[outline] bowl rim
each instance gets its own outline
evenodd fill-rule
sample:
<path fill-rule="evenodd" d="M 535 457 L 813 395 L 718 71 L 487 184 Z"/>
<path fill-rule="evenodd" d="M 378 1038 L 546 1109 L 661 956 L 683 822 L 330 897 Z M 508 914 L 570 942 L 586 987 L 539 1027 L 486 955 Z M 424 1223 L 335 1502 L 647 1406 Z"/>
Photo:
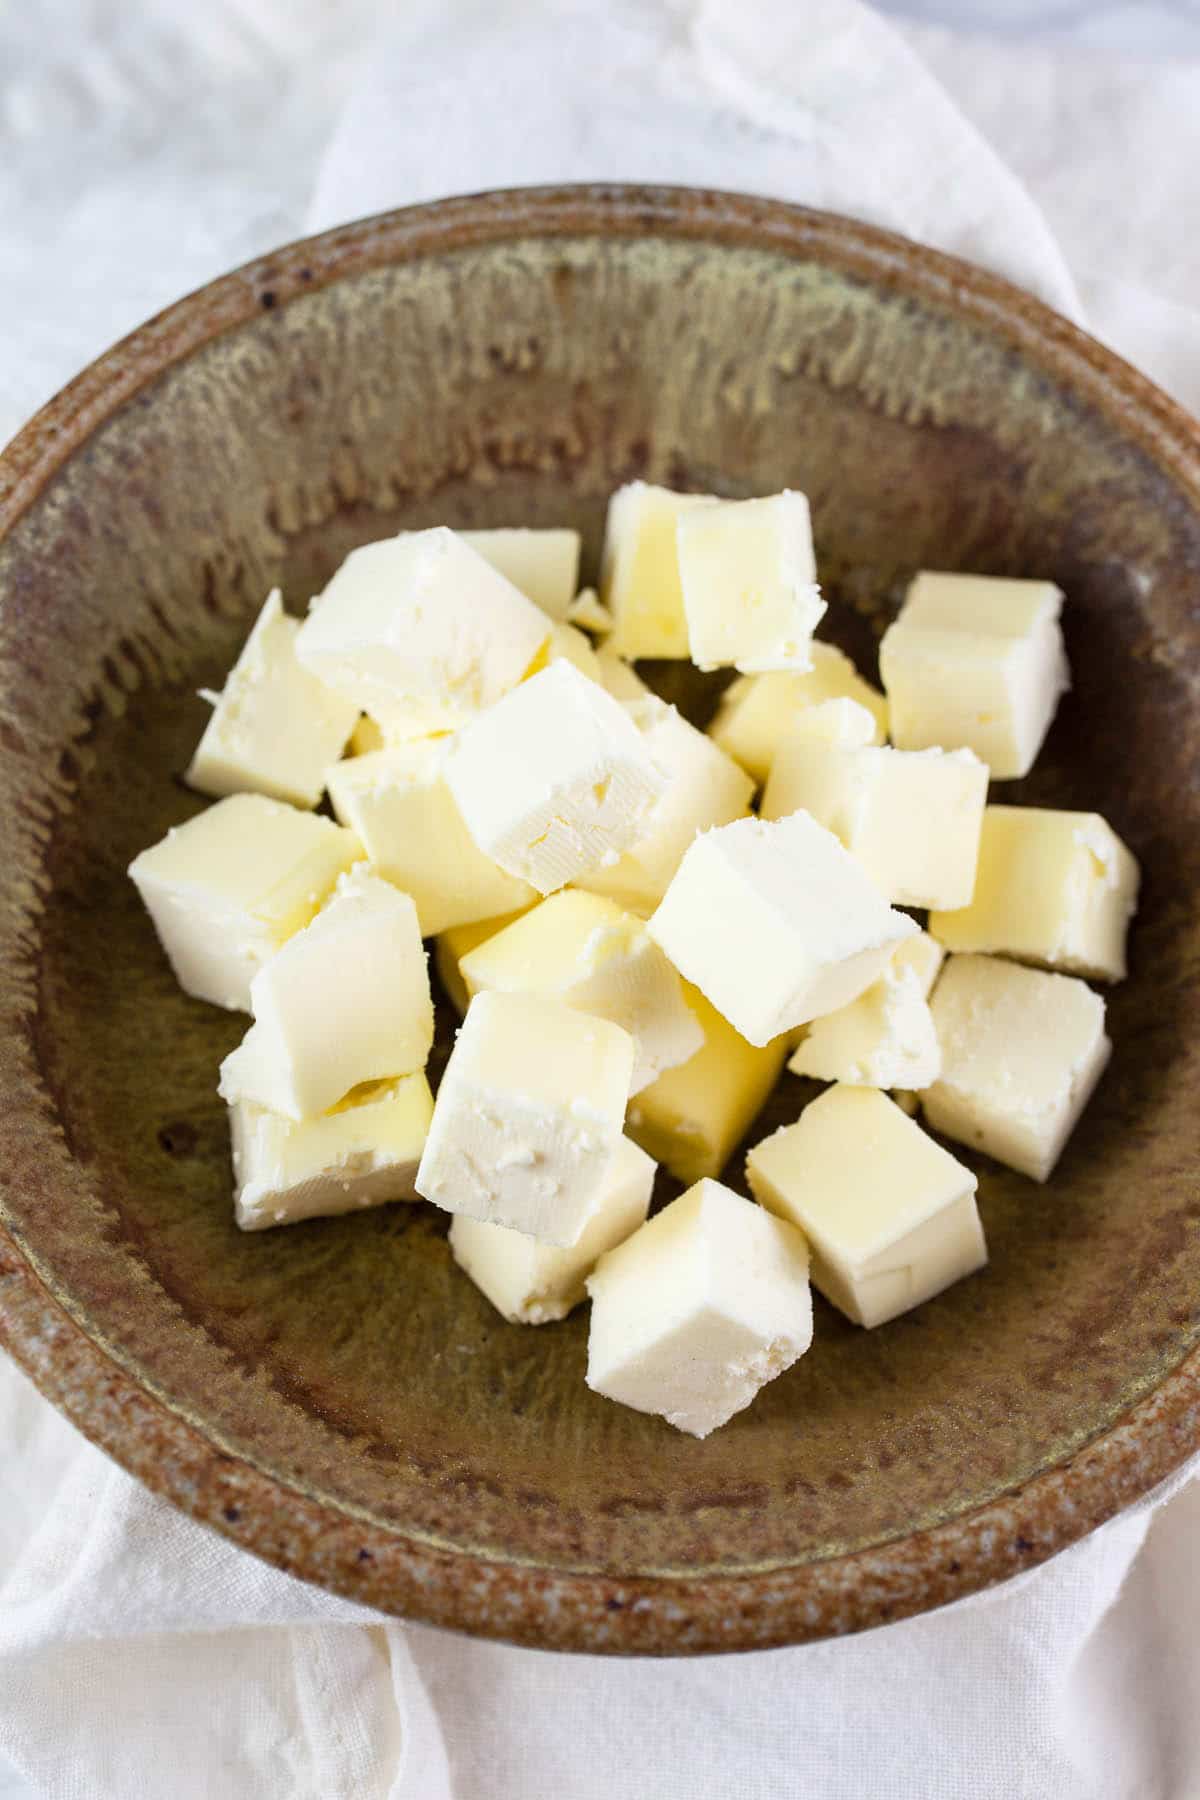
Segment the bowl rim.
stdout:
<path fill-rule="evenodd" d="M 370 1522 L 219 1447 L 191 1418 L 138 1383 L 76 1321 L 48 1272 L 38 1273 L 16 1234 L 0 1223 L 0 1344 L 79 1430 L 154 1491 L 269 1563 L 383 1612 L 536 1647 L 594 1652 L 676 1654 L 774 1647 L 850 1633 L 938 1607 L 1034 1567 L 1148 1493 L 1200 1446 L 1200 1349 L 1189 1354 L 1149 1393 L 1067 1458 L 970 1512 L 855 1552 L 764 1571 L 665 1577 L 564 1570 L 439 1548 Z M 664 237 L 762 249 L 830 266 L 937 306 L 986 329 L 1112 420 L 1200 503 L 1200 426 L 1146 378 L 1042 302 L 988 271 L 869 224 L 775 200 L 713 190 L 616 182 L 487 191 L 377 214 L 271 251 L 180 299 L 97 358 L 35 415 L 0 455 L 0 540 L 7 536 L 83 442 L 132 399 L 199 348 L 300 296 L 357 274 L 466 247 L 533 237 Z M 0 1073 L 11 1053 L 0 1043 Z"/>

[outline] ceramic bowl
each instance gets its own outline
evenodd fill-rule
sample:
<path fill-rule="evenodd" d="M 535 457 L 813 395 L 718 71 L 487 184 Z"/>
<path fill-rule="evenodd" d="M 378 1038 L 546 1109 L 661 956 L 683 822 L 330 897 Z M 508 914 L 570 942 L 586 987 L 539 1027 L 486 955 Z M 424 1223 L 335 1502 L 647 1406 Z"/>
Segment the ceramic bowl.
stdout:
<path fill-rule="evenodd" d="M 0 1336 L 46 1394 L 125 1467 L 180 1506 L 281 1567 L 391 1612 L 547 1647 L 667 1653 L 776 1645 L 854 1630 L 937 1605 L 1036 1564 L 1151 1488 L 1200 1442 L 1200 1131 L 1200 453 L 1193 423 L 1134 372 L 1038 303 L 985 273 L 859 224 L 760 200 L 694 191 L 599 187 L 483 195 L 386 215 L 280 251 L 186 299 L 99 360 L 44 411 L 0 458 L 0 1071 Z M 233 1228 L 226 1128 L 214 1071 L 245 1023 L 179 993 L 125 871 L 132 855 L 200 806 L 179 780 L 207 713 L 195 690 L 218 683 L 271 584 L 301 609 L 351 546 L 405 526 L 576 523 L 593 567 L 608 492 L 633 477 L 737 495 L 798 486 L 811 496 L 832 634 L 866 664 L 911 572 L 921 565 L 1049 577 L 1062 584 L 1074 681 L 1033 776 L 1005 796 L 1102 811 L 1141 858 L 1146 877 L 1128 981 L 1111 993 L 1112 1065 L 1050 1185 L 977 1161 L 992 1267 L 911 1315 L 867 1334 L 819 1303 L 814 1349 L 720 1432 L 701 1443 L 591 1394 L 584 1384 L 587 1315 L 538 1330 L 505 1324 L 451 1263 L 443 1215 L 407 1205 L 248 1237 Z M 650 674 L 702 722 L 714 684 L 667 664 Z M 804 1090 L 787 1077 L 766 1122 L 794 1115 Z"/>

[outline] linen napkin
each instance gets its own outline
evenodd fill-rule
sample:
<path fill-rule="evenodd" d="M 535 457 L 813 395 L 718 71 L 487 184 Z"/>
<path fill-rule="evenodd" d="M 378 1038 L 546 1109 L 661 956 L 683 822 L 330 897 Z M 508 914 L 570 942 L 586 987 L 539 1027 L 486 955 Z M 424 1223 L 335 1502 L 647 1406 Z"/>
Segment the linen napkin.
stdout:
<path fill-rule="evenodd" d="M 1008 273 L 1122 348 L 1185 401 L 1200 405 L 1200 321 L 1190 302 L 1200 250 L 1178 221 L 1188 216 L 1200 119 L 1200 67 L 1119 64 L 893 26 L 855 0 L 563 0 L 563 4 L 416 0 L 382 26 L 371 4 L 156 0 L 134 22 L 111 0 L 95 0 L 82 31 L 69 0 L 48 0 L 65 26 L 52 45 L 0 11 L 0 371 L 0 435 L 106 339 L 193 282 L 309 224 L 486 185 L 586 178 L 657 179 L 746 189 L 857 213 Z M 839 1643 L 692 1663 L 614 1662 L 522 1651 L 390 1622 L 263 1566 L 147 1494 L 50 1411 L 15 1370 L 0 1374 L 0 1750 L 12 1760 L 7 1793 L 77 1800 L 242 1800 L 265 1795 L 328 1800 L 691 1800 L 703 1796 L 974 1800 L 1181 1800 L 1200 1791 L 1200 1658 L 1190 1638 L 1200 1596 L 1200 1485 L 1183 1478 L 1038 1571 L 942 1612 Z M 95 297 L 85 319 L 51 278 L 83 268 Z M 1114 250 L 1113 193 L 1137 196 Z"/>

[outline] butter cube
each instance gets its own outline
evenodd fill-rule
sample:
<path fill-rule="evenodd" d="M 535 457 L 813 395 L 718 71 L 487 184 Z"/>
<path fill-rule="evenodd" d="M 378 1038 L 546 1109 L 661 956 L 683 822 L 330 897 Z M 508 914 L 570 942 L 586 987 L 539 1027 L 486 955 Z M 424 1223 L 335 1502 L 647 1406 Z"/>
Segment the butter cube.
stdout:
<path fill-rule="evenodd" d="M 684 1184 L 718 1176 L 763 1107 L 780 1074 L 787 1051 L 787 1037 L 779 1037 L 761 1049 L 746 1042 L 697 989 L 684 982 L 684 996 L 704 1034 L 701 1048 L 685 1063 L 662 1074 L 629 1104 L 626 1125 L 629 1136 Z"/>
<path fill-rule="evenodd" d="M 612 695 L 561 660 L 533 676 L 460 732 L 445 775 L 476 845 L 503 868 L 546 895 L 607 861 L 611 863 L 643 833 L 651 807 L 668 785 L 632 719 Z"/>
<path fill-rule="evenodd" d="M 444 778 L 451 739 L 429 738 L 403 746 L 347 759 L 332 766 L 327 773 L 330 798 L 337 818 L 360 839 L 375 870 L 411 896 L 416 906 L 422 937 L 433 936 L 450 928 L 532 905 L 537 891 L 501 868 L 476 847 Z"/>
<path fill-rule="evenodd" d="M 423 1073 L 355 1090 L 332 1111 L 301 1124 L 245 1101 L 230 1107 L 236 1222 L 243 1230 L 253 1231 L 321 1216 L 332 1216 L 393 1201 L 417 1199 L 414 1180 L 432 1112 L 433 1098 Z"/>
<path fill-rule="evenodd" d="M 586 1379 L 592 1390 L 638 1411 L 662 1415 L 674 1427 L 702 1439 L 750 1404 L 762 1387 L 792 1365 L 810 1345 L 813 1330 L 807 1247 L 801 1234 L 713 1180 L 702 1180 L 600 1260 L 587 1283 L 592 1302 Z"/>
<path fill-rule="evenodd" d="M 347 745 L 346 754 L 351 757 L 372 753 L 387 748 L 388 742 L 381 727 L 368 714 L 360 714 Z"/>
<path fill-rule="evenodd" d="M 835 838 L 802 811 L 780 820 L 742 819 L 696 837 L 647 928 L 677 967 L 751 1044 L 763 1046 L 782 1033 L 850 1002 L 879 976 L 897 944 L 918 931 L 915 921 L 889 908 L 864 872 Z"/>
<path fill-rule="evenodd" d="M 925 934 L 901 944 L 878 980 L 847 1006 L 812 1022 L 787 1066 L 793 1073 L 822 1080 L 887 1089 L 897 1088 L 922 1089 L 938 1078 L 942 1066 L 939 1044 L 921 973 L 907 955 L 925 940 Z"/>
<path fill-rule="evenodd" d="M 529 908 L 521 908 L 509 913 L 448 929 L 437 936 L 434 953 L 435 968 L 447 996 L 461 1017 L 469 1005 L 470 996 L 461 973 L 461 962 L 467 953 L 521 916 Z"/>
<path fill-rule="evenodd" d="M 975 1200 L 976 1178 L 877 1089 L 837 1085 L 808 1105 L 795 1123 L 780 1129 L 750 1150 L 746 1171 L 752 1191 L 765 1208 L 800 1228 L 809 1242 L 813 1284 L 850 1319 L 866 1327 L 877 1326 L 920 1304 L 986 1264 L 987 1254 Z"/>
<path fill-rule="evenodd" d="M 413 900 L 361 865 L 341 878 L 327 906 L 256 974 L 250 990 L 255 1024 L 221 1066 L 220 1095 L 230 1103 L 247 1100 L 299 1122 L 325 1113 L 359 1084 L 414 1072 L 424 1066 L 432 1044 L 434 1019 L 428 972 Z"/>
<path fill-rule="evenodd" d="M 462 531 L 457 535 L 550 618 L 563 620 L 577 589 L 581 542 L 579 531 L 567 528 L 500 528 Z"/>
<path fill-rule="evenodd" d="M 868 709 L 876 725 L 871 741 L 882 744 L 888 736 L 887 702 L 881 694 L 861 677 L 848 657 L 832 645 L 815 641 L 810 647 L 812 666 L 808 672 L 777 672 L 739 677 L 724 691 L 708 733 L 716 742 L 742 765 L 758 784 L 765 782 L 778 747 L 802 712 L 825 701 L 847 698 Z"/>
<path fill-rule="evenodd" d="M 560 1320 L 586 1299 L 586 1279 L 600 1256 L 623 1241 L 646 1220 L 656 1172 L 655 1162 L 627 1138 L 621 1139 L 604 1175 L 595 1209 L 575 1246 L 558 1249 L 515 1230 L 459 1214 L 452 1220 L 448 1240 L 457 1263 L 497 1310 L 511 1322 L 537 1325 Z"/>
<path fill-rule="evenodd" d="M 676 709 L 655 698 L 629 703 L 629 710 L 657 767 L 668 777 L 668 786 L 649 812 L 642 835 L 611 867 L 602 865 L 580 878 L 582 886 L 613 898 L 635 911 L 650 913 L 661 899 L 696 833 L 747 815 L 754 785 L 741 766 L 681 716 Z"/>
<path fill-rule="evenodd" d="M 1039 1181 L 1046 1182 L 1106 1066 L 1112 1048 L 1105 1032 L 1105 1002 L 1077 978 L 1052 974 L 986 956 L 952 955 L 934 993 L 932 1009 L 942 1051 L 942 1075 L 921 1097 L 926 1119 L 935 1129 Z"/>
<path fill-rule="evenodd" d="M 839 838 L 890 902 L 916 907 L 958 907 L 967 905 L 973 891 L 988 779 L 987 767 L 969 750 L 906 752 L 884 747 L 839 748 L 794 738 L 786 739 L 772 765 L 761 808 L 764 818 L 782 818 L 802 807 Z"/>
<path fill-rule="evenodd" d="M 219 696 L 206 694 L 215 708 L 184 778 L 190 787 L 216 798 L 240 792 L 257 792 L 304 807 L 314 807 L 322 795 L 325 767 L 342 752 L 358 718 L 357 705 L 320 682 L 297 661 L 294 643 L 301 624 L 283 613 L 280 591 L 271 592 Z"/>
<path fill-rule="evenodd" d="M 878 723 L 873 713 L 859 702 L 845 697 L 837 697 L 807 706 L 794 715 L 772 763 L 772 770 L 789 745 L 803 743 L 839 748 L 861 748 L 876 743 L 878 738 Z"/>
<path fill-rule="evenodd" d="M 621 656 L 687 659 L 691 653 L 680 579 L 676 531 L 678 520 L 688 511 L 711 504 L 712 497 L 678 493 L 638 481 L 618 489 L 610 498 L 601 566 L 600 594 L 614 621 L 610 645 Z"/>
<path fill-rule="evenodd" d="M 590 640 L 585 633 L 569 622 L 552 624 L 546 655 L 547 665 L 561 660 L 569 662 L 590 680 L 604 686 L 604 672 L 597 653 Z"/>
<path fill-rule="evenodd" d="M 622 702 L 634 701 L 656 697 L 653 690 L 636 672 L 631 663 L 618 654 L 605 643 L 597 652 L 600 681 L 607 691 Z"/>
<path fill-rule="evenodd" d="M 891 967 L 906 969 L 915 975 L 922 998 L 928 1000 L 945 960 L 945 951 L 942 945 L 926 931 L 921 931 L 915 936 L 906 940 L 895 952 Z"/>
<path fill-rule="evenodd" d="M 893 742 L 902 750 L 968 746 L 987 763 L 994 778 L 1021 777 L 1032 767 L 1063 692 L 1069 687 L 1069 675 L 1059 618 L 1063 595 L 1051 582 L 923 572 L 913 580 L 900 613 L 883 637 L 880 653 L 881 672 L 888 699 Z"/>
<path fill-rule="evenodd" d="M 287 939 L 309 922 L 341 873 L 363 855 L 356 837 L 328 820 L 259 795 L 235 795 L 219 801 L 139 855 L 128 868 L 180 985 L 187 994 L 233 1010 L 250 1010 L 251 979 Z"/>
<path fill-rule="evenodd" d="M 687 1061 L 702 1046 L 703 1033 L 684 998 L 679 975 L 647 933 L 644 922 L 607 899 L 587 892 L 567 891 L 551 896 L 461 957 L 460 973 L 469 995 L 485 990 L 551 994 L 582 1012 L 612 1021 L 630 1034 L 638 1050 L 629 1092 L 638 1093 L 664 1071 Z"/>
<path fill-rule="evenodd" d="M 610 1022 L 580 1013 L 556 998 L 535 994 L 486 991 L 473 997 L 442 1079 L 416 1183 L 419 1194 L 447 1211 L 498 1224 L 563 1248 L 577 1244 L 601 1200 L 606 1176 L 622 1134 L 622 1121 L 636 1051 L 631 1036 Z"/>
<path fill-rule="evenodd" d="M 595 589 L 586 587 L 571 602 L 566 611 L 566 621 L 583 628 L 597 636 L 607 637 L 613 629 L 613 618 L 607 607 L 601 602 Z"/>
<path fill-rule="evenodd" d="M 705 670 L 732 665 L 745 672 L 810 669 L 812 632 L 827 608 L 818 588 L 808 502 L 804 494 L 787 490 L 774 496 L 744 501 L 719 501 L 683 512 L 677 520 L 678 569 L 693 662 Z"/>
<path fill-rule="evenodd" d="M 366 545 L 350 553 L 302 625 L 296 640 L 297 657 L 316 677 L 357 703 L 389 733 L 447 730 L 492 704 L 524 677 L 544 648 L 550 631 L 547 616 L 454 532 L 437 527 Z"/>
<path fill-rule="evenodd" d="M 1100 815 L 1093 813 L 992 805 L 984 813 L 975 891 L 971 903 L 957 910 L 933 912 L 929 930 L 950 950 L 1000 953 L 1100 980 L 1119 980 L 1126 974 L 1126 933 L 1137 904 L 1140 872 L 1135 858 Z"/>

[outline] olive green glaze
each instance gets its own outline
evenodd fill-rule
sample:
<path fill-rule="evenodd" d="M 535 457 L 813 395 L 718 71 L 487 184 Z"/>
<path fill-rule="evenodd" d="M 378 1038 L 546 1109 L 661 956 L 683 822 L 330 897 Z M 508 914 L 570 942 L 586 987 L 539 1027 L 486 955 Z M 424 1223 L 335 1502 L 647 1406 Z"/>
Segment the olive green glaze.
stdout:
<path fill-rule="evenodd" d="M 1200 1217 L 1195 1096 L 1200 1089 L 1200 622 L 1200 457 L 1191 423 L 1137 376 L 1034 302 L 986 275 L 862 226 L 766 202 L 670 190 L 581 189 L 488 196 L 397 213 L 285 250 L 185 301 L 109 354 L 41 415 L 0 461 L 0 786 L 6 830 L 1 917 L 0 1334 L 48 1395 L 124 1464 L 185 1508 L 281 1566 L 390 1610 L 551 1647 L 666 1652 L 769 1645 L 851 1630 L 940 1603 L 1041 1559 L 1147 1489 L 1200 1441 Z M 916 565 L 1050 576 L 1063 584 L 1075 685 L 1021 798 L 1102 809 L 1143 860 L 1147 880 L 1129 982 L 1111 995 L 1115 1059 L 1052 1184 L 1045 1189 L 979 1161 L 992 1268 L 910 1317 L 867 1335 L 820 1304 L 813 1352 L 704 1444 L 599 1399 L 583 1386 L 587 1317 L 535 1331 L 505 1325 L 451 1264 L 441 1217 L 407 1206 L 245 1238 L 235 1231 L 216 1066 L 243 1023 L 179 995 L 123 869 L 135 852 L 199 805 L 178 781 L 206 714 L 195 688 L 219 680 L 270 583 L 299 609 L 351 545 L 408 524 L 577 521 L 594 557 L 606 494 L 630 475 L 737 494 L 795 485 L 811 495 L 834 635 L 865 658 Z M 699 716 L 713 695 L 702 678 L 668 667 L 663 686 Z M 769 1121 L 793 1116 L 803 1089 L 787 1079 Z"/>

